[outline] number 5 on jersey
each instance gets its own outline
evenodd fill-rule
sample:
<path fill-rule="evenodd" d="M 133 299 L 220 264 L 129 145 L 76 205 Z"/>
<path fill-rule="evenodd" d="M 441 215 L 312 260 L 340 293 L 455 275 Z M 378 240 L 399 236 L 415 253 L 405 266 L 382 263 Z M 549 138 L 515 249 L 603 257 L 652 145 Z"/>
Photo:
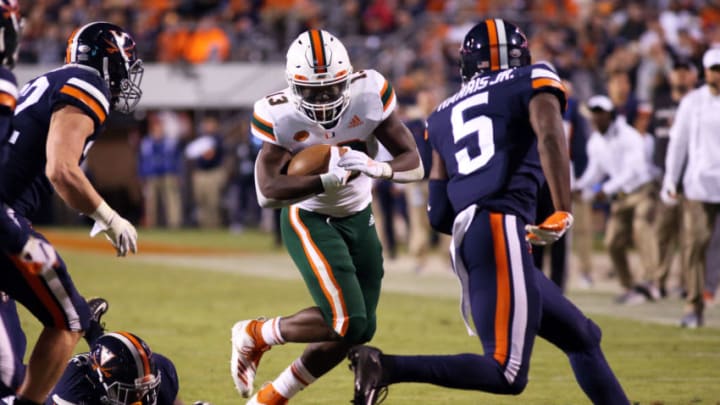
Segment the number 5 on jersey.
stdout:
<path fill-rule="evenodd" d="M 464 147 L 455 153 L 459 173 L 465 175 L 472 173 L 487 164 L 494 154 L 495 150 L 492 120 L 487 116 L 479 114 L 480 106 L 488 103 L 488 92 L 484 92 L 472 96 L 455 105 L 451 112 L 451 122 L 454 141 L 456 145 L 463 139 L 470 136 L 476 137 L 480 152 L 477 156 L 471 157 L 468 145 Z"/>

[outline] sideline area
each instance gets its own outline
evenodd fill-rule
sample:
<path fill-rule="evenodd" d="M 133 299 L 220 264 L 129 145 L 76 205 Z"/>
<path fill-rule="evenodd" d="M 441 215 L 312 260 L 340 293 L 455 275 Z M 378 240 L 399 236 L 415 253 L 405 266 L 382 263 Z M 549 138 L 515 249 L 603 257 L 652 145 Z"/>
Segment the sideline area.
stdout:
<path fill-rule="evenodd" d="M 300 277 L 287 253 L 282 249 L 254 249 L 254 244 L 246 244 L 239 248 L 233 246 L 231 234 L 226 237 L 232 241 L 224 245 L 210 246 L 202 243 L 203 232 L 195 232 L 178 238 L 182 240 L 177 243 L 163 234 L 159 237 L 152 233 L 146 239 L 141 232 L 139 254 L 129 260 L 169 267 L 186 271 L 208 271 L 243 274 L 252 276 L 285 279 L 299 279 Z M 575 273 L 575 260 L 572 256 L 569 264 L 568 297 L 589 315 L 597 314 L 667 325 L 677 325 L 683 310 L 683 303 L 679 297 L 671 297 L 655 302 L 648 302 L 636 305 L 620 305 L 613 302 L 614 296 L 620 293 L 618 279 L 606 277 L 610 267 L 608 256 L 598 252 L 593 259 L 594 285 L 590 288 L 581 288 Z M 408 255 L 399 255 L 395 260 L 385 260 L 386 272 L 383 290 L 416 295 L 458 298 L 459 285 L 452 272 L 447 256 L 439 252 L 433 252 L 421 272 L 416 273 L 414 263 Z M 102 254 L 112 252 L 112 247 L 101 237 L 92 239 L 79 230 L 43 229 L 43 234 L 61 251 L 65 249 Z M 720 306 L 707 308 L 705 315 L 705 327 L 720 328 Z M 637 258 L 631 256 L 631 264 L 636 263 Z M 207 239 L 218 236 L 215 234 L 208 234 Z M 676 275 L 672 274 L 669 280 L 676 280 Z"/>

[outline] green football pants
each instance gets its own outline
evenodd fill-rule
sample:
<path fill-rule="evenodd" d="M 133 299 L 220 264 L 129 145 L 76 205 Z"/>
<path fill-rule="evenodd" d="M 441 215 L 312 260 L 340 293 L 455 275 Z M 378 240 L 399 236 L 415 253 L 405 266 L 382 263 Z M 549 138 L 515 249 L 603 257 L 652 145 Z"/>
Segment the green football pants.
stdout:
<path fill-rule="evenodd" d="M 357 344 L 369 341 L 374 334 L 376 327 L 376 311 L 381 288 L 381 282 L 384 272 L 383 267 L 382 248 L 377 235 L 370 206 L 355 214 L 342 218 L 336 218 L 301 209 L 296 206 L 283 208 L 281 215 L 281 227 L 284 244 L 301 273 L 315 304 L 320 308 L 327 323 L 348 342 Z"/>

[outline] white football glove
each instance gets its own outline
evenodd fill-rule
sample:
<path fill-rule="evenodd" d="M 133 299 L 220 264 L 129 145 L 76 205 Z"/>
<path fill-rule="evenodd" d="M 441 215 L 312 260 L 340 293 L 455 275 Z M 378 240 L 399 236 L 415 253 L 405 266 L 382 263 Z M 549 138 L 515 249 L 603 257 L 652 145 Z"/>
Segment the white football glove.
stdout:
<path fill-rule="evenodd" d="M 573 225 L 573 216 L 569 212 L 561 211 L 556 211 L 539 225 L 525 225 L 526 235 L 526 240 L 532 244 L 542 246 L 553 243 L 562 237 L 565 233 Z"/>
<path fill-rule="evenodd" d="M 23 247 L 19 255 L 20 260 L 30 264 L 32 271 L 36 274 L 42 275 L 52 268 L 59 264 L 56 251 L 49 243 L 42 239 L 30 236 L 28 240 Z"/>
<path fill-rule="evenodd" d="M 387 162 L 379 162 L 372 159 L 366 154 L 360 151 L 352 150 L 345 152 L 338 163 L 339 166 L 349 171 L 358 171 L 372 178 L 385 179 L 390 179 L 393 174 L 392 168 L 390 166 Z"/>
<path fill-rule="evenodd" d="M 95 220 L 90 236 L 93 237 L 102 232 L 115 248 L 118 256 L 126 256 L 129 251 L 133 253 L 137 253 L 137 234 L 136 230 L 132 224 L 121 216 L 103 201 L 96 210 L 90 217 Z"/>
<path fill-rule="evenodd" d="M 668 184 L 663 186 L 660 192 L 660 198 L 664 204 L 670 206 L 674 206 L 678 204 L 677 191 L 675 185 Z"/>
<path fill-rule="evenodd" d="M 348 154 L 349 148 L 343 147 L 331 146 L 330 151 L 330 157 L 328 165 L 328 172 L 321 175 L 320 176 L 323 186 L 325 192 L 336 190 L 346 184 L 350 174 L 349 171 L 339 166 L 338 162 L 341 160 L 341 151 Z"/>

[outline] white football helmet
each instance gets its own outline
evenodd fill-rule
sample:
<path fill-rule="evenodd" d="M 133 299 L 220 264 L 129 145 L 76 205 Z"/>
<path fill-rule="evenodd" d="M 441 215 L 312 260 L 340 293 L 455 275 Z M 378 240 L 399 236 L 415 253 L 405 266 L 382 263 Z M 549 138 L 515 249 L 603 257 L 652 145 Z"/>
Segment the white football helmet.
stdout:
<path fill-rule="evenodd" d="M 344 46 L 336 37 L 324 30 L 309 30 L 299 35 L 292 43 L 288 49 L 286 71 L 288 83 L 293 93 L 293 101 L 298 109 L 305 114 L 312 120 L 322 125 L 327 125 L 337 121 L 349 104 L 350 100 L 349 87 L 352 68 L 347 51 Z"/>

